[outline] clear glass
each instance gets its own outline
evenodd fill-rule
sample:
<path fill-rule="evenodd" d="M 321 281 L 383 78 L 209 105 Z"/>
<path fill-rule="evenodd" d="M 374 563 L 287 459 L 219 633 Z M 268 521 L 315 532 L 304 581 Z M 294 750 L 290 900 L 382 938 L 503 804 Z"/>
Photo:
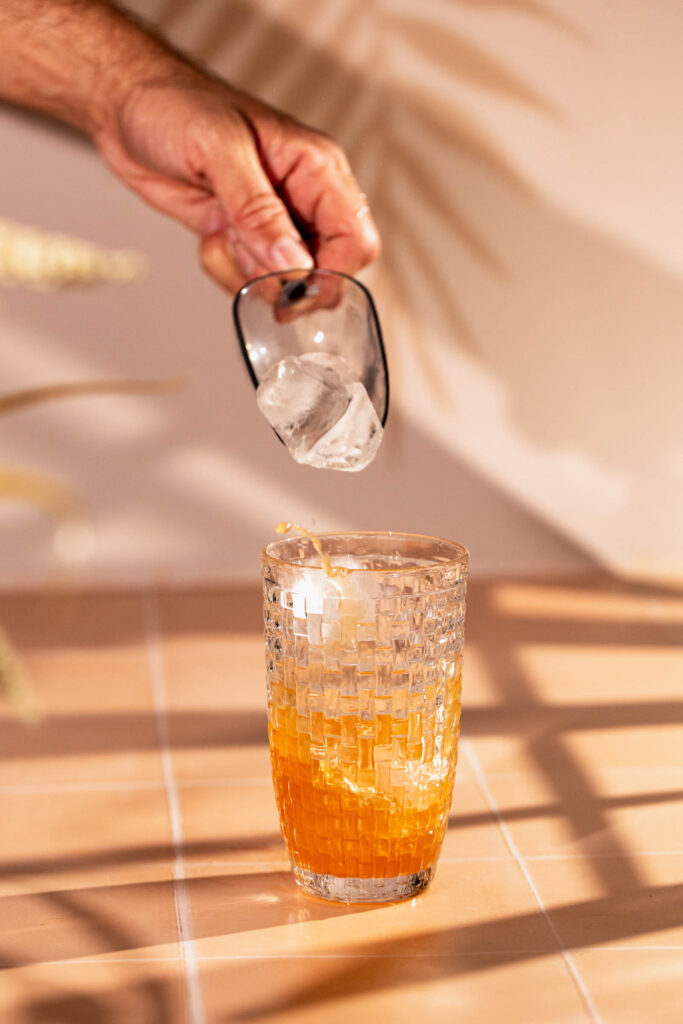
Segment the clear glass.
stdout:
<path fill-rule="evenodd" d="M 309 538 L 297 537 L 274 542 L 264 547 L 262 559 L 270 747 L 274 786 L 283 834 L 297 883 L 310 894 L 346 902 L 377 902 L 407 898 L 424 889 L 432 878 L 447 825 L 458 751 L 462 657 L 468 553 L 462 546 L 442 539 L 395 533 L 348 533 L 320 535 L 323 551 L 333 565 L 352 569 L 348 575 L 329 578 L 320 567 L 320 557 Z"/>
<path fill-rule="evenodd" d="M 378 317 L 371 295 L 362 283 L 340 272 L 316 269 L 312 271 L 294 270 L 264 275 L 249 282 L 237 293 L 233 305 L 233 318 L 240 346 L 253 383 L 256 388 L 270 368 L 288 356 L 299 356 L 314 352 L 323 352 L 344 358 L 354 381 L 364 384 L 382 426 L 386 423 L 389 398 L 388 370 Z"/>

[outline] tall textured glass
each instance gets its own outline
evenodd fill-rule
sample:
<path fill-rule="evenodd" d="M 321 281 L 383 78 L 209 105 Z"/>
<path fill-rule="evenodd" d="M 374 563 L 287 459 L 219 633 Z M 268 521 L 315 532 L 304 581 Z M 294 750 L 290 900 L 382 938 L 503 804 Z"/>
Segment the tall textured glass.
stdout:
<path fill-rule="evenodd" d="M 447 825 L 458 750 L 462 656 L 468 552 L 461 545 L 435 538 L 395 533 L 339 533 L 320 536 L 323 553 L 333 565 L 352 570 L 345 576 L 327 577 L 311 538 L 298 537 L 272 542 L 262 552 L 270 746 L 274 785 L 283 833 L 297 883 L 311 894 L 345 902 L 397 900 L 424 890 L 433 874 Z"/>

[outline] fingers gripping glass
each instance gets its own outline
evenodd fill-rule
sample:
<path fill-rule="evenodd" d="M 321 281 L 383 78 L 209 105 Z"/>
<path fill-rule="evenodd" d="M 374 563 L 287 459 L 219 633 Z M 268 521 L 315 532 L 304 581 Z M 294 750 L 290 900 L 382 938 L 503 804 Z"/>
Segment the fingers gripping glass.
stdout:
<path fill-rule="evenodd" d="M 389 401 L 389 381 L 387 361 L 376 309 L 372 297 L 366 287 L 350 276 L 331 270 L 292 270 L 264 275 L 249 282 L 237 293 L 233 305 L 233 317 L 239 344 L 253 384 L 257 388 L 270 369 L 288 356 L 301 356 L 317 352 L 343 358 L 353 379 L 364 386 L 383 427 L 386 423 Z"/>

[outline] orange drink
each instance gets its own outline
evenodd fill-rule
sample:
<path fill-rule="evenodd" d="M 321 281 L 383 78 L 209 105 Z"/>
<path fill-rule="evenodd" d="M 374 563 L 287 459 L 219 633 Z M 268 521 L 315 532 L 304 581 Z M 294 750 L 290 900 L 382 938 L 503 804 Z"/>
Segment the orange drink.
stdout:
<path fill-rule="evenodd" d="M 338 534 L 316 538 L 329 562 L 348 567 L 348 575 L 331 579 L 320 567 L 320 555 L 307 536 L 273 543 L 264 550 L 264 583 L 270 748 L 275 792 L 283 833 L 297 882 L 307 891 L 328 898 L 349 901 L 404 899 L 426 887 L 432 876 L 446 829 L 456 766 L 459 730 L 462 647 L 467 553 L 456 544 L 408 535 Z"/>

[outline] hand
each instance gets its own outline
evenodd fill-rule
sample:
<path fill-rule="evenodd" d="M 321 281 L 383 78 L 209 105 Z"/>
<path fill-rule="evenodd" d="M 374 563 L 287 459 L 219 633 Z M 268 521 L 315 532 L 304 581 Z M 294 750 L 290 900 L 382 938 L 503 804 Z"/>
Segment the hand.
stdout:
<path fill-rule="evenodd" d="M 172 74 L 134 86 L 95 139 L 106 162 L 123 181 L 148 202 L 201 235 L 200 258 L 205 270 L 228 291 L 235 292 L 249 279 L 269 271 L 313 267 L 335 269 L 353 275 L 377 256 L 381 245 L 365 197 L 354 178 L 342 149 L 326 136 L 308 128 L 276 110 L 191 67 L 181 67 Z"/>

